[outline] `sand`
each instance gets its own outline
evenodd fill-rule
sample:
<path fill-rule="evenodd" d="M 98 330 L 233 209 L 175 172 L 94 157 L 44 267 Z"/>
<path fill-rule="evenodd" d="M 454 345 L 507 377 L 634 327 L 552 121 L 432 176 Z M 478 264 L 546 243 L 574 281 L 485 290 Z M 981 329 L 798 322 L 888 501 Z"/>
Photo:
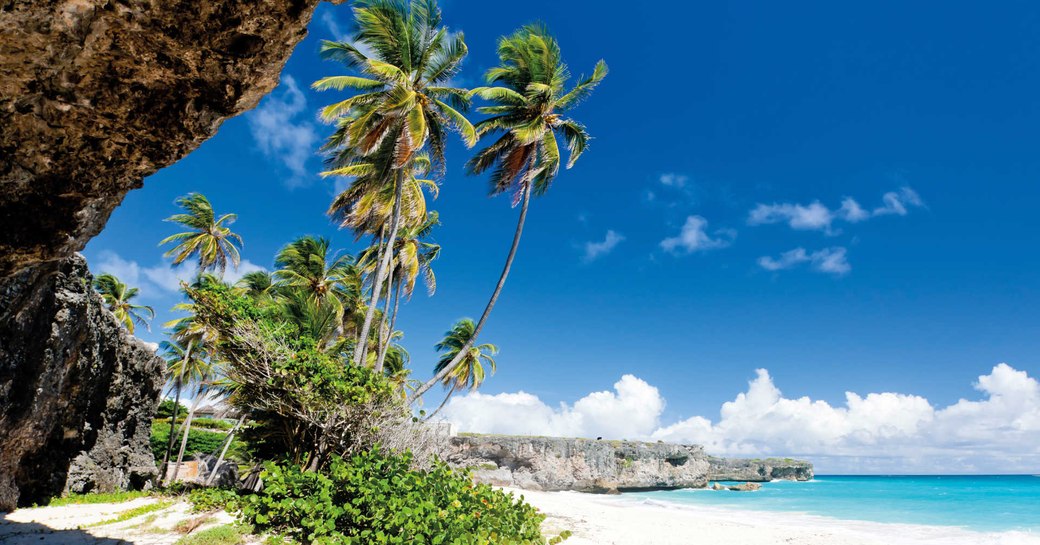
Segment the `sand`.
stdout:
<path fill-rule="evenodd" d="M 731 510 L 642 501 L 619 496 L 603 496 L 566 492 L 539 492 L 512 490 L 517 494 L 523 494 L 527 500 L 548 516 L 543 529 L 556 533 L 567 528 L 574 533 L 565 545 L 883 545 L 1040 545 L 1040 536 L 1027 535 L 1020 532 L 982 533 L 947 527 L 876 523 L 833 519 L 802 514 Z"/>

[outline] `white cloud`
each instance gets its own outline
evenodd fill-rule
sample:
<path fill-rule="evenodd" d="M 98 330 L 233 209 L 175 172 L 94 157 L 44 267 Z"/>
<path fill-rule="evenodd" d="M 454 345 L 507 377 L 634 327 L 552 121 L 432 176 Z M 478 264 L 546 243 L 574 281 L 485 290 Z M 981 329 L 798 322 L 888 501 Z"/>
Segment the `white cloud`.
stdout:
<path fill-rule="evenodd" d="M 666 238 L 660 242 L 661 249 L 673 253 L 689 253 L 727 247 L 731 244 L 736 235 L 735 231 L 727 229 L 716 230 L 711 236 L 706 231 L 708 221 L 700 216 L 693 215 L 687 218 L 678 236 Z"/>
<path fill-rule="evenodd" d="M 583 261 L 590 262 L 600 257 L 609 254 L 621 242 L 625 240 L 624 236 L 612 230 L 607 230 L 604 241 L 590 241 L 585 243 Z"/>
<path fill-rule="evenodd" d="M 332 13 L 326 10 L 321 15 L 320 20 L 334 40 L 341 41 L 345 40 L 347 38 L 347 34 L 343 31 L 338 21 Z"/>
<path fill-rule="evenodd" d="M 196 273 L 194 264 L 185 262 L 173 268 L 167 261 L 146 268 L 135 261 L 125 259 L 110 250 L 104 250 L 99 253 L 99 259 L 91 268 L 95 274 L 109 273 L 115 275 L 124 283 L 132 287 L 138 287 L 142 298 L 152 299 L 178 292 L 181 282 L 190 282 Z M 265 269 L 246 259 L 241 261 L 237 270 L 229 267 L 224 276 L 225 280 L 233 283 L 249 272 Z"/>
<path fill-rule="evenodd" d="M 660 419 L 666 404 L 658 389 L 633 375 L 625 375 L 614 386 L 614 391 L 594 392 L 573 403 L 551 407 L 532 394 L 523 392 L 492 395 L 473 393 L 451 399 L 443 416 L 469 432 L 656 440 L 702 444 L 713 454 L 747 456 L 801 456 L 816 462 L 818 473 L 901 472 L 944 473 L 967 472 L 1036 472 L 1040 464 L 1040 382 L 1002 362 L 977 380 L 975 387 L 982 399 L 962 400 L 945 407 L 936 407 L 921 396 L 889 392 L 862 394 L 846 392 L 844 405 L 837 406 L 807 397 L 786 398 L 766 370 L 760 368 L 746 390 L 721 406 L 717 419 L 695 416 L 661 426 Z"/>
<path fill-rule="evenodd" d="M 783 223 L 796 230 L 811 230 L 822 231 L 828 234 L 836 234 L 840 231 L 833 229 L 833 224 L 838 220 L 850 223 L 858 223 L 874 217 L 888 215 L 906 215 L 909 207 L 922 207 L 923 202 L 915 191 L 907 186 L 895 191 L 885 193 L 882 197 L 883 205 L 870 211 L 866 210 L 853 198 L 845 196 L 839 208 L 833 210 L 817 200 L 807 205 L 793 203 L 757 204 L 749 213 L 747 221 L 749 225 L 763 225 Z"/>
<path fill-rule="evenodd" d="M 680 174 L 670 173 L 660 174 L 659 181 L 660 183 L 666 186 L 678 188 L 683 188 L 689 180 L 688 176 Z"/>
<path fill-rule="evenodd" d="M 291 188 L 305 184 L 309 173 L 306 164 L 315 152 L 318 135 L 313 122 L 306 118 L 298 119 L 299 115 L 307 109 L 307 98 L 292 76 L 284 75 L 281 87 L 282 93 L 276 92 L 265 98 L 259 107 L 247 114 L 251 132 L 259 148 L 264 154 L 281 162 L 291 172 L 291 177 L 284 182 Z"/>
<path fill-rule="evenodd" d="M 762 268 L 771 271 L 778 271 L 792 268 L 804 263 L 810 263 L 813 270 L 838 275 L 842 275 L 852 271 L 847 259 L 847 250 L 843 247 L 834 247 L 822 249 L 811 253 L 800 247 L 783 253 L 777 258 L 765 256 L 759 258 L 758 263 Z"/>

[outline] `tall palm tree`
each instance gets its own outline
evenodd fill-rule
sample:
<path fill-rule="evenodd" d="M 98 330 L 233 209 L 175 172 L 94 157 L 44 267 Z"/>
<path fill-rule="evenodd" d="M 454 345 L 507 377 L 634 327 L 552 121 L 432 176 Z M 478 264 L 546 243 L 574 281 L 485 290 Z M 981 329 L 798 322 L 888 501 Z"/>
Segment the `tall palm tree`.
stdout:
<path fill-rule="evenodd" d="M 472 319 L 464 318 L 456 323 L 435 346 L 436 351 L 443 352 L 435 368 L 436 375 L 447 369 L 442 381 L 448 392 L 444 400 L 428 418 L 432 418 L 443 408 L 455 390 L 476 390 L 485 381 L 488 369 L 493 374 L 496 370 L 496 362 L 494 357 L 498 352 L 498 346 L 488 343 L 474 346 L 475 325 Z M 457 359 L 460 363 L 452 367 L 448 367 Z"/>
<path fill-rule="evenodd" d="M 174 247 L 167 251 L 164 256 L 173 258 L 173 265 L 178 265 L 193 256 L 198 262 L 198 269 L 200 273 L 208 270 L 219 271 L 222 276 L 229 262 L 237 269 L 240 259 L 240 248 L 243 240 L 227 226 L 237 219 L 237 214 L 225 214 L 217 218 L 210 202 L 205 196 L 199 193 L 191 193 L 176 199 L 176 204 L 184 209 L 184 213 L 175 214 L 165 220 L 187 227 L 188 231 L 172 235 L 162 240 L 159 245 L 175 243 Z"/>
<path fill-rule="evenodd" d="M 180 406 L 180 400 L 186 384 L 198 379 L 198 370 L 204 366 L 205 350 L 198 339 L 193 338 L 184 342 L 175 335 L 171 335 L 171 339 L 160 344 L 163 359 L 167 362 L 167 371 L 170 375 L 175 377 L 172 387 L 175 397 L 174 409 L 171 418 L 167 446 L 161 466 L 164 471 L 172 454 L 172 450 L 176 435 L 175 430 Z"/>
<path fill-rule="evenodd" d="M 385 239 L 387 243 L 378 264 L 369 304 L 359 336 L 359 350 L 355 350 L 354 364 L 359 365 L 365 358 L 368 336 L 391 260 L 394 243 L 400 226 L 404 187 L 412 167 L 412 159 L 425 148 L 429 150 L 435 163 L 442 166 L 446 128 L 452 126 L 462 134 L 467 145 L 472 146 L 476 140 L 475 128 L 456 108 L 464 109 L 468 104 L 467 92 L 446 85 L 460 68 L 467 51 L 462 33 L 450 33 L 441 24 L 441 15 L 435 0 L 359 0 L 353 10 L 358 28 L 353 41 L 371 50 L 371 57 L 347 42 L 323 42 L 322 57 L 340 61 L 364 75 L 323 77 L 312 86 L 318 90 L 357 89 L 358 94 L 324 108 L 322 118 L 336 123 L 337 128 L 325 148 L 334 153 L 332 163 L 339 175 L 356 177 L 354 182 L 368 194 L 393 185 L 393 208 Z"/>
<path fill-rule="evenodd" d="M 528 25 L 499 41 L 498 49 L 501 65 L 488 71 L 486 78 L 489 84 L 502 86 L 477 88 L 470 92 L 494 104 L 477 110 L 492 116 L 476 124 L 476 130 L 481 137 L 501 133 L 498 139 L 477 153 L 466 165 L 471 174 L 480 174 L 495 166 L 490 175 L 490 192 L 492 196 L 507 192 L 513 194 L 513 205 L 521 204 L 517 226 L 507 259 L 491 297 L 476 325 L 469 343 L 473 343 L 483 328 L 504 286 L 517 250 L 526 218 L 531 195 L 544 195 L 558 172 L 561 161 L 557 135 L 564 137 L 569 153 L 567 168 L 571 167 L 587 147 L 589 137 L 583 125 L 562 115 L 586 98 L 607 74 L 607 66 L 602 60 L 597 63 L 591 75 L 566 92 L 569 71 L 562 61 L 559 46 L 543 25 Z M 461 363 L 465 353 L 464 349 L 413 394 L 412 402 L 455 370 Z"/>
<path fill-rule="evenodd" d="M 101 296 L 105 305 L 126 328 L 132 335 L 135 330 L 135 322 L 142 324 L 150 330 L 149 321 L 155 318 L 153 307 L 135 304 L 131 302 L 138 295 L 139 289 L 129 287 L 112 274 L 101 274 L 94 279 L 94 287 Z"/>

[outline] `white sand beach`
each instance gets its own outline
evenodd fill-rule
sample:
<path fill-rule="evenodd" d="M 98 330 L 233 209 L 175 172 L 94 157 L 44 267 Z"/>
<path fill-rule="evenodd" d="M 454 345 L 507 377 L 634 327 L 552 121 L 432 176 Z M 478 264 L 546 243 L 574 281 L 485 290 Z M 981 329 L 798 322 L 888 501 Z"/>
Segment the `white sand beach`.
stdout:
<path fill-rule="evenodd" d="M 730 510 L 635 500 L 623 496 L 606 496 L 567 492 L 540 492 L 512 490 L 515 494 L 521 494 L 548 516 L 545 526 L 546 530 L 555 533 L 569 529 L 573 534 L 565 543 L 569 545 L 688 545 L 692 544 L 737 545 L 1039 545 L 1040 537 L 1017 532 L 989 533 L 974 532 L 950 527 L 891 524 L 841 520 L 802 514 Z"/>

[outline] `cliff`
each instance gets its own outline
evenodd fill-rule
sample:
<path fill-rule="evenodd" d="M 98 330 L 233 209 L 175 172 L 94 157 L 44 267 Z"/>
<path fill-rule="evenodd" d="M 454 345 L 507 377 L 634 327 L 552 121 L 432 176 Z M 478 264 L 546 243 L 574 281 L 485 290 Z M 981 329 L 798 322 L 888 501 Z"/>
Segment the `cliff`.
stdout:
<path fill-rule="evenodd" d="M 449 438 L 445 456 L 447 462 L 457 467 L 470 467 L 478 481 L 501 486 L 511 486 L 535 490 L 567 490 L 608 493 L 623 491 L 704 487 L 711 480 L 767 481 L 777 479 L 808 480 L 813 476 L 811 463 L 791 460 L 731 460 L 707 456 L 701 446 L 629 441 L 616 441 L 563 438 L 482 435 L 465 435 Z"/>
<path fill-rule="evenodd" d="M 93 290 L 85 259 L 78 255 L 45 267 L 34 267 L 4 282 L 0 295 L 0 438 L 0 512 L 36 502 L 64 492 L 110 491 L 145 487 L 158 472 L 148 445 L 150 426 L 164 380 L 164 362 L 144 343 L 127 333 Z"/>
<path fill-rule="evenodd" d="M 141 485 L 150 474 L 141 448 L 160 383 L 158 361 L 110 319 L 90 292 L 85 264 L 73 254 L 102 229 L 127 192 L 141 186 L 145 177 L 182 158 L 215 133 L 225 119 L 252 108 L 277 85 L 280 71 L 305 32 L 318 0 L 258 0 L 252 3 L 211 0 L 17 0 L 0 2 L 0 194 L 0 396 L 0 510 L 40 499 L 67 486 L 71 491 Z"/>

